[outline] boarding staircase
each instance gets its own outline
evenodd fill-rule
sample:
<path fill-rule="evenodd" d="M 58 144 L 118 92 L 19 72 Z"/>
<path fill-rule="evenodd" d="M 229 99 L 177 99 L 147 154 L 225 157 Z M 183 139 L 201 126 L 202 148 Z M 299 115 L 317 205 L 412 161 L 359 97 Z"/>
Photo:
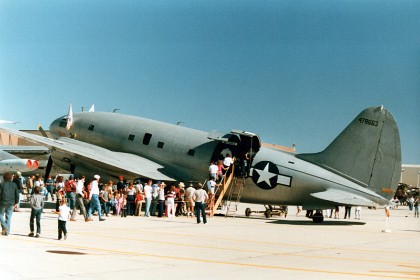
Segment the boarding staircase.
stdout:
<path fill-rule="evenodd" d="M 226 211 L 225 218 L 228 215 L 236 214 L 237 206 L 240 200 L 242 190 L 244 186 L 245 178 L 236 178 L 234 175 L 234 167 L 232 164 L 232 170 L 228 177 L 224 176 L 222 180 L 221 185 L 217 186 L 216 185 L 215 194 L 209 198 L 207 205 L 208 205 L 206 210 L 212 218 L 214 215 L 216 210 L 224 203 L 226 204 Z M 223 201 L 223 199 L 227 193 L 228 200 Z"/>
<path fill-rule="evenodd" d="M 226 210 L 225 217 L 232 216 L 233 218 L 236 214 L 239 202 L 240 202 L 241 195 L 244 188 L 245 182 L 245 177 L 241 176 L 243 177 L 234 177 L 233 181 L 229 189 L 228 198 L 226 202 Z"/>

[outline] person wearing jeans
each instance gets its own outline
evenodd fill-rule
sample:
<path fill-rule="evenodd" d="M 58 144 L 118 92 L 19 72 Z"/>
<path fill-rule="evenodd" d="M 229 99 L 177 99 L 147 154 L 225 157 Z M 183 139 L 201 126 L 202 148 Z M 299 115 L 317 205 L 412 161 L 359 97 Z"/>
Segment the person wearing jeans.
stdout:
<path fill-rule="evenodd" d="M 40 187 L 36 186 L 38 187 L 35 187 L 34 192 L 35 193 L 31 198 L 31 206 L 30 227 L 30 231 L 29 236 L 33 237 L 34 236 L 38 238 L 40 236 L 41 232 L 41 225 L 40 220 L 41 222 L 41 216 L 44 205 L 44 199 L 43 195 L 40 194 Z M 34 235 L 34 221 L 36 218 L 36 222 L 37 228 L 36 235 Z"/>
<path fill-rule="evenodd" d="M 90 203 L 88 213 L 88 217 L 85 221 L 92 221 L 92 220 L 91 216 L 93 211 L 96 210 L 98 211 L 99 221 L 104 221 L 106 220 L 102 218 L 101 207 L 99 199 L 99 189 L 98 182 L 100 178 L 100 176 L 99 175 L 95 175 L 93 180 L 91 184 L 90 199 Z"/>
<path fill-rule="evenodd" d="M 208 223 L 207 222 L 206 217 L 205 207 L 206 209 L 205 201 L 209 198 L 207 192 L 203 189 L 203 185 L 199 182 L 197 190 L 195 191 L 193 195 L 193 199 L 195 202 L 195 211 L 197 219 L 197 223 L 200 224 L 201 220 L 200 217 L 202 214 L 204 224 Z"/>
<path fill-rule="evenodd" d="M 0 185 L 0 221 L 2 228 L 2 235 L 10 235 L 11 219 L 14 208 L 19 202 L 19 191 L 17 185 L 12 181 L 14 176 L 10 173 L 6 172 L 3 177 L 4 181 Z"/>

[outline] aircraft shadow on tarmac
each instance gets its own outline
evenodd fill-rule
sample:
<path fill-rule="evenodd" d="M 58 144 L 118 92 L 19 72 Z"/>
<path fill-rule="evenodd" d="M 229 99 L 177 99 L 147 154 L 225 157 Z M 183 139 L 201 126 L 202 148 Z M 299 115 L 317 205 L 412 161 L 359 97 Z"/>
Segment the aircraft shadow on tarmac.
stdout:
<path fill-rule="evenodd" d="M 244 217 L 236 216 L 235 218 L 251 219 L 255 219 L 266 220 L 268 224 L 269 223 L 273 224 L 294 225 L 312 225 L 317 226 L 315 225 L 330 226 L 362 226 L 366 224 L 365 222 L 346 220 L 328 220 L 330 219 L 325 220 L 321 223 L 314 223 L 311 219 L 303 220 L 286 220 L 288 219 L 276 220 L 272 219 L 268 220 L 267 218 L 261 217 Z"/>
<path fill-rule="evenodd" d="M 367 223 L 361 222 L 350 221 L 340 220 L 325 220 L 321 223 L 315 223 L 311 220 L 308 219 L 303 221 L 297 220 L 278 220 L 268 221 L 267 223 L 277 224 L 292 225 L 306 225 L 311 226 L 311 225 L 315 226 L 319 225 L 326 226 L 362 226 L 366 224 Z"/>

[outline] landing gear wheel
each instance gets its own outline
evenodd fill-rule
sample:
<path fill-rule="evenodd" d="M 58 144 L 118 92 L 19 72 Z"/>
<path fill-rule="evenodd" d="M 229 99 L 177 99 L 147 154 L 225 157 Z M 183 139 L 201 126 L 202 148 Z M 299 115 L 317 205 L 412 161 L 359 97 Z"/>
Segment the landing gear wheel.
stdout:
<path fill-rule="evenodd" d="M 251 209 L 250 208 L 246 208 L 245 213 L 245 214 L 248 218 L 251 214 Z"/>
<path fill-rule="evenodd" d="M 324 221 L 324 217 L 322 213 L 316 212 L 318 213 L 315 213 L 312 217 L 314 223 L 322 223 Z"/>
<path fill-rule="evenodd" d="M 265 211 L 265 215 L 267 219 L 268 218 L 272 217 L 272 213 L 270 209 L 268 209 Z"/>

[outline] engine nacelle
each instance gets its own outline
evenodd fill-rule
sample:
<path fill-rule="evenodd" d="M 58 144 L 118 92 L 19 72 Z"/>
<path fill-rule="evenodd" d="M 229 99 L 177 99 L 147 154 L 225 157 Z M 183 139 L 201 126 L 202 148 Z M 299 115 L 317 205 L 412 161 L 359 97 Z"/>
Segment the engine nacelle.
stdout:
<path fill-rule="evenodd" d="M 32 171 L 38 169 L 39 165 L 39 164 L 37 160 L 25 159 L 5 159 L 0 161 L 0 173 L 3 174 L 7 172 L 17 172 L 17 171 L 21 172 L 25 172 Z"/>

